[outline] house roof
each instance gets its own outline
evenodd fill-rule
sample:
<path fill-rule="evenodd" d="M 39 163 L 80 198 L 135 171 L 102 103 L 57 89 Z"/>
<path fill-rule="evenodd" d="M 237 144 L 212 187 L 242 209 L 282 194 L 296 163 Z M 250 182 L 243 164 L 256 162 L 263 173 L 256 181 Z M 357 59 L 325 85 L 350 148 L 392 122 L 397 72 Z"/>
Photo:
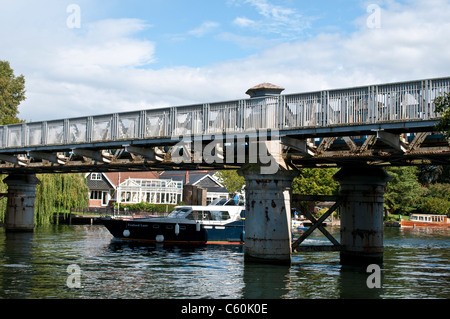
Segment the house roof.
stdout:
<path fill-rule="evenodd" d="M 186 185 L 195 185 L 199 180 L 203 178 L 207 175 L 211 175 L 215 173 L 215 171 L 204 170 L 194 171 L 185 171 L 179 170 L 181 171 L 164 171 L 159 174 L 160 178 L 166 178 L 174 180 L 181 181 Z"/>
<path fill-rule="evenodd" d="M 88 177 L 88 182 L 91 184 L 89 188 L 96 189 L 104 189 L 106 186 L 105 182 L 109 184 L 112 188 L 116 188 L 121 183 L 122 183 L 128 179 L 170 179 L 174 181 L 182 181 L 184 185 L 195 185 L 206 189 L 210 192 L 218 192 L 229 193 L 226 189 L 213 175 L 216 171 L 203 170 L 201 171 L 164 171 L 158 174 L 159 173 L 153 171 L 139 172 L 114 172 L 102 173 L 104 177 L 102 181 L 91 181 Z M 96 185 L 102 182 L 100 186 Z M 90 173 L 85 176 L 89 177 Z"/>
<path fill-rule="evenodd" d="M 116 186 L 128 179 L 159 179 L 159 176 L 157 172 L 151 171 L 146 171 L 144 172 L 113 172 L 103 173 L 107 178 L 112 185 Z"/>
<path fill-rule="evenodd" d="M 216 171 L 203 170 L 199 171 L 164 171 L 160 173 L 160 178 L 165 178 L 183 182 L 184 185 L 195 185 L 204 188 L 206 188 L 208 192 L 212 192 L 229 193 L 226 189 L 213 175 Z"/>

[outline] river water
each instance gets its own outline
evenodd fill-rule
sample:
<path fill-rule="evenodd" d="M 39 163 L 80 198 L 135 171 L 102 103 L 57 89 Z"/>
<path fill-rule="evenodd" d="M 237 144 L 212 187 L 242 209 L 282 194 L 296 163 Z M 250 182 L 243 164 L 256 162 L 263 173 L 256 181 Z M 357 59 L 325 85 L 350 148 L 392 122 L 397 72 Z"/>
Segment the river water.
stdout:
<path fill-rule="evenodd" d="M 370 274 L 364 268 L 344 267 L 339 263 L 339 252 L 297 253 L 293 255 L 291 266 L 276 266 L 244 263 L 242 246 L 170 247 L 133 245 L 115 242 L 107 230 L 102 225 L 70 226 L 62 225 L 36 229 L 34 233 L 24 234 L 12 234 L 0 229 L 0 299 L 42 298 L 75 299 L 169 299 L 177 298 L 238 299 L 320 299 L 357 298 L 404 299 L 429 298 L 433 299 L 450 298 L 450 231 L 439 229 L 413 229 L 385 228 L 384 239 L 385 251 L 381 274 L 381 287 L 369 289 L 366 283 Z M 315 231 L 305 244 L 324 244 L 328 240 L 319 232 Z M 331 228 L 331 233 L 339 239 L 339 229 Z"/>

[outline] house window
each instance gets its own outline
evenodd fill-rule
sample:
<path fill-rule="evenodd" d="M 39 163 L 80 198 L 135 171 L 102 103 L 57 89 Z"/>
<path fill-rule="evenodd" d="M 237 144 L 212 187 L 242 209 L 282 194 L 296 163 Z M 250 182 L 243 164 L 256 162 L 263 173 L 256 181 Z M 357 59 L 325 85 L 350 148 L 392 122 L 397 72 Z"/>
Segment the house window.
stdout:
<path fill-rule="evenodd" d="M 108 191 L 98 191 L 92 190 L 94 191 L 90 191 L 90 200 L 101 200 L 101 205 L 103 206 L 107 206 L 110 199 L 110 196 Z"/>
<path fill-rule="evenodd" d="M 103 199 L 102 198 L 102 191 L 91 191 L 90 195 L 90 199 L 95 200 Z"/>
<path fill-rule="evenodd" d="M 101 173 L 91 173 L 91 180 L 102 180 L 101 175 Z"/>

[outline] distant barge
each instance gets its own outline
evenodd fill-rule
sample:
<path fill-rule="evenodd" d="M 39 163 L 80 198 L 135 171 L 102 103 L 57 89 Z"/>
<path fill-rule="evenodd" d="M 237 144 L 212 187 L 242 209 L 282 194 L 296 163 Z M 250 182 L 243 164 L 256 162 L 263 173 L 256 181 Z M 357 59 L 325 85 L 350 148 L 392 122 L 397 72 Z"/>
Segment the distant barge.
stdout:
<path fill-rule="evenodd" d="M 401 227 L 413 227 L 411 228 L 420 227 L 450 227 L 450 222 L 446 215 L 442 215 L 420 214 L 412 214 L 409 220 L 402 220 L 401 223 Z"/>

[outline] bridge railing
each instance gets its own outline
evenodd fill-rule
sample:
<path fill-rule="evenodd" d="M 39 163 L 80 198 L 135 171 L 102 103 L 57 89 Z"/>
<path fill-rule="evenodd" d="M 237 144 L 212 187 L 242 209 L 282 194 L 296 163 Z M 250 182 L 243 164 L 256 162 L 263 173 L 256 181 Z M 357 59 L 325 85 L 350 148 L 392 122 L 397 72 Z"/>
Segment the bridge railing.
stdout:
<path fill-rule="evenodd" d="M 430 120 L 439 118 L 434 105 L 435 98 L 450 91 L 450 78 L 445 78 L 396 83 L 286 95 L 175 107 L 91 116 L 75 118 L 0 126 L 0 149 L 34 146 L 67 145 L 126 140 L 145 139 L 198 134 L 215 134 L 225 132 L 246 132 L 262 129 L 284 129 L 377 123 L 395 121 Z"/>

